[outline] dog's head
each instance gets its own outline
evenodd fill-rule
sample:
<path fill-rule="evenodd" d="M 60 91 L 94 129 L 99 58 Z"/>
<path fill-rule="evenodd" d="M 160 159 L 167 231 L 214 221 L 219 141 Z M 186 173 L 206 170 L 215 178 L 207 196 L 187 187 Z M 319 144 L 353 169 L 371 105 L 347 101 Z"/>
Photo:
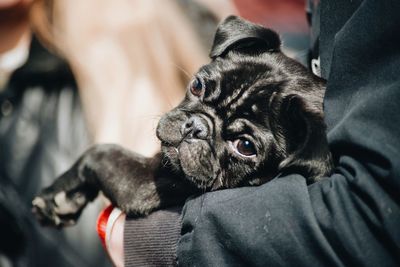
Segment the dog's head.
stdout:
<path fill-rule="evenodd" d="M 224 20 L 218 27 L 211 53 L 212 62 L 202 67 L 189 85 L 185 99 L 174 109 L 162 117 L 157 128 L 157 135 L 162 143 L 162 151 L 172 166 L 183 174 L 200 188 L 211 190 L 264 183 L 282 172 L 295 172 L 303 174 L 311 181 L 328 173 L 331 168 L 331 160 L 325 135 L 325 126 L 323 120 L 322 103 L 324 91 L 324 81 L 313 75 L 300 64 L 284 55 L 280 50 L 280 39 L 276 32 L 243 20 L 237 17 L 231 16 Z"/>

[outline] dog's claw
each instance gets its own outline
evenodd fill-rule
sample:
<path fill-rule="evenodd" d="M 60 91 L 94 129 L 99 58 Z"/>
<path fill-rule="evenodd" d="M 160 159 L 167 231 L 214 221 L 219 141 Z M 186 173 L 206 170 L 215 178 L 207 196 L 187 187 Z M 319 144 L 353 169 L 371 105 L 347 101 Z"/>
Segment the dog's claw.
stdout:
<path fill-rule="evenodd" d="M 36 208 L 44 209 L 46 205 L 44 199 L 40 197 L 35 197 L 33 201 L 32 202 L 33 207 Z"/>
<path fill-rule="evenodd" d="M 56 194 L 43 194 L 39 196 L 34 198 L 32 202 L 32 212 L 40 223 L 45 226 L 52 226 L 58 228 L 74 225 L 80 213 L 80 207 L 73 205 L 71 209 L 69 199 L 64 192 L 60 192 Z"/>

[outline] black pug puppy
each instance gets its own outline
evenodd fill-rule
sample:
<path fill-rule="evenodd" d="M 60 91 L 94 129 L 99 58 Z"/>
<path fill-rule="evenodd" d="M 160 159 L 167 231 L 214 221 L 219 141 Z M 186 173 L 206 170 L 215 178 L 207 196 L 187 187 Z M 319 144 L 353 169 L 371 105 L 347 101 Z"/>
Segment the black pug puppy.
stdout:
<path fill-rule="evenodd" d="M 232 16 L 224 20 L 218 27 L 210 55 L 212 59 L 211 63 L 202 67 L 189 85 L 185 99 L 174 109 L 162 117 L 157 128 L 157 135 L 162 144 L 161 152 L 152 158 L 147 158 L 115 145 L 96 145 L 83 154 L 79 160 L 51 186 L 43 190 L 33 201 L 33 209 L 41 223 L 59 226 L 74 224 L 86 204 L 95 198 L 100 191 L 127 214 L 136 216 L 145 215 L 154 210 L 181 203 L 190 195 L 220 189 L 262 184 L 283 173 L 294 172 L 303 174 L 311 183 L 328 174 L 332 168 L 332 162 L 326 139 L 322 107 L 325 85 L 322 79 L 312 74 L 300 64 L 284 55 L 280 50 L 280 37 L 273 31 Z"/>

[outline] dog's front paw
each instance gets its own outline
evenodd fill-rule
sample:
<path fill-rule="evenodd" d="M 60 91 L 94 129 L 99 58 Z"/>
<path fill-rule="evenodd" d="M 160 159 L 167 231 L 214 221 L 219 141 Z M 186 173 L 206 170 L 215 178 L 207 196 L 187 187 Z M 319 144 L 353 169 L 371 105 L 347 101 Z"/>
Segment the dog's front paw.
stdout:
<path fill-rule="evenodd" d="M 32 202 L 32 211 L 35 215 L 38 220 L 42 225 L 51 226 L 59 228 L 66 226 L 74 225 L 79 217 L 83 209 L 89 201 L 85 194 L 79 191 L 73 192 L 60 191 L 58 192 L 52 192 L 47 189 L 37 196 Z"/>

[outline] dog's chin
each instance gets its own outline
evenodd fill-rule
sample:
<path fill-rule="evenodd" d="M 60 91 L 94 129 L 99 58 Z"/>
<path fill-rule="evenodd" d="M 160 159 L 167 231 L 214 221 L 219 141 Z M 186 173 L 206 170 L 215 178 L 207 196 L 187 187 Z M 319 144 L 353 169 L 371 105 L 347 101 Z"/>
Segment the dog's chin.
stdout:
<path fill-rule="evenodd" d="M 162 151 L 169 162 L 175 170 L 183 173 L 187 179 L 196 185 L 200 189 L 207 190 L 214 189 L 215 182 L 218 177 L 218 164 L 215 160 L 208 142 L 207 141 L 194 139 L 196 140 L 189 140 L 181 142 L 178 147 L 170 146 L 163 146 Z"/>

